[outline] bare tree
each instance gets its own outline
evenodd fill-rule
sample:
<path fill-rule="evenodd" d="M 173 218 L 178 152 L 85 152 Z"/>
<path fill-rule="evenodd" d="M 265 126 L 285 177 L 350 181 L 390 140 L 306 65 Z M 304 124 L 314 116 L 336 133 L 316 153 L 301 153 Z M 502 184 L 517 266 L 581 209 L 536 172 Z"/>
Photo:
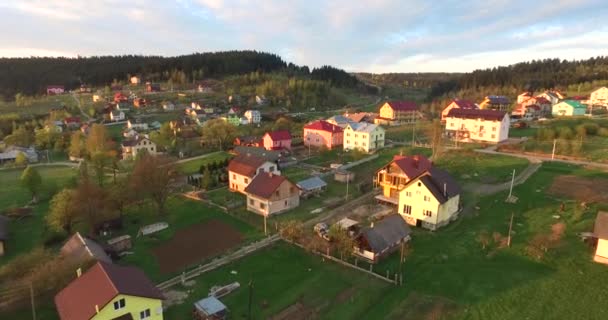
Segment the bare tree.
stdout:
<path fill-rule="evenodd" d="M 166 202 L 172 190 L 172 186 L 177 176 L 177 172 L 170 158 L 160 155 L 156 156 L 150 155 L 144 155 L 136 161 L 131 177 L 130 184 L 134 193 L 151 198 L 157 206 L 158 214 L 164 214 Z"/>

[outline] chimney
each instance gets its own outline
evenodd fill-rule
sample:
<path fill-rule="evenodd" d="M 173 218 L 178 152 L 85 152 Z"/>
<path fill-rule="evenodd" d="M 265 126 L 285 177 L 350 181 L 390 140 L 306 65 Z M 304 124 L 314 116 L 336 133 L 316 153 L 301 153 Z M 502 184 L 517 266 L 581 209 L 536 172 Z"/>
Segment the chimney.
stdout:
<path fill-rule="evenodd" d="M 79 278 L 82 274 L 82 270 L 83 269 L 79 268 L 76 270 L 77 278 Z"/>
<path fill-rule="evenodd" d="M 370 227 L 370 228 L 374 228 L 374 223 L 372 220 Z"/>
<path fill-rule="evenodd" d="M 96 313 L 97 315 L 100 311 L 99 310 L 99 306 L 96 304 L 95 307 Z"/>
<path fill-rule="evenodd" d="M 413 163 L 415 168 L 419 168 L 419 164 L 420 160 L 419 155 L 414 155 L 413 158 L 414 162 Z"/>
<path fill-rule="evenodd" d="M 444 197 L 447 197 L 447 183 L 444 182 L 444 189 L 443 194 L 444 192 Z"/>

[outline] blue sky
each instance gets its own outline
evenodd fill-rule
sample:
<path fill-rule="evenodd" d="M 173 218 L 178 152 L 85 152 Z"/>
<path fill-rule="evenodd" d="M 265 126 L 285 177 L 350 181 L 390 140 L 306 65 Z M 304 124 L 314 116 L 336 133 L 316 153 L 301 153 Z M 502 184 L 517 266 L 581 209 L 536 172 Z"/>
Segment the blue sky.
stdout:
<path fill-rule="evenodd" d="M 242 49 L 252 49 L 277 53 L 288 61 L 313 67 L 328 64 L 343 68 L 349 71 L 390 72 L 470 71 L 475 69 L 545 58 L 579 59 L 608 54 L 608 0 L 401 0 L 261 0 L 257 1 L 235 0 L 0 0 L 0 29 L 0 56 L 59 56 L 126 54 L 179 55 L 195 52 Z"/>

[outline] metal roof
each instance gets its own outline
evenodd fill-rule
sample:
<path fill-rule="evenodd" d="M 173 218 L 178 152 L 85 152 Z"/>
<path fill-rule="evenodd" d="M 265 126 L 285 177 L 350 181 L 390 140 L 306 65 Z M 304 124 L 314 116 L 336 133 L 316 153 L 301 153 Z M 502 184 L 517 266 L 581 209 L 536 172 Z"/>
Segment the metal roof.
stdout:
<path fill-rule="evenodd" d="M 318 177 L 312 177 L 307 179 L 306 179 L 296 183 L 298 187 L 306 191 L 308 191 L 322 188 L 327 186 L 327 183 L 320 178 Z"/>
<path fill-rule="evenodd" d="M 225 305 L 219 300 L 215 297 L 211 296 L 200 300 L 195 303 L 194 304 L 195 308 L 200 311 L 206 314 L 207 315 L 213 315 L 218 313 L 227 309 Z"/>
<path fill-rule="evenodd" d="M 373 252 L 378 253 L 382 252 L 392 247 L 398 243 L 403 239 L 409 236 L 411 232 L 411 229 L 400 215 L 396 214 L 388 216 L 376 223 L 374 227 L 369 227 L 365 228 L 361 231 L 361 235 L 366 238 L 369 245 Z"/>
<path fill-rule="evenodd" d="M 345 230 L 351 227 L 359 224 L 359 222 L 348 218 L 344 218 L 334 224 L 340 227 L 340 228 Z"/>

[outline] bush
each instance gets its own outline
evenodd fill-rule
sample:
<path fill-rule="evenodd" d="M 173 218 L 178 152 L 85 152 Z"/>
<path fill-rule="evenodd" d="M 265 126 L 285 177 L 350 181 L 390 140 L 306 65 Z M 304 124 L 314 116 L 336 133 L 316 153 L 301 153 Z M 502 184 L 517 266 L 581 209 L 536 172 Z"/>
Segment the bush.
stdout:
<path fill-rule="evenodd" d="M 600 136 L 604 137 L 608 137 L 608 129 L 606 128 L 599 128 L 598 133 L 596 133 Z"/>

